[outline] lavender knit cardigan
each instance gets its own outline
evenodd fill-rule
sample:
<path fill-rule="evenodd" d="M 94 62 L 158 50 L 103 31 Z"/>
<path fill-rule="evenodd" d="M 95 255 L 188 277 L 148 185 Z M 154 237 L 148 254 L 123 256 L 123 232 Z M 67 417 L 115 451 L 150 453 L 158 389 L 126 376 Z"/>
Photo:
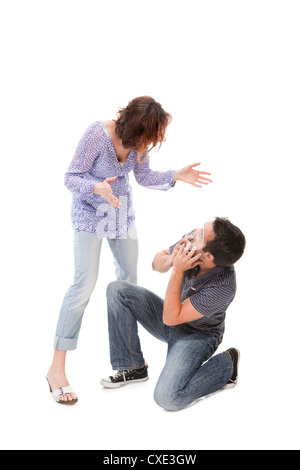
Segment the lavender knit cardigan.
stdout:
<path fill-rule="evenodd" d="M 95 122 L 85 131 L 78 145 L 70 165 L 65 175 L 65 185 L 72 192 L 73 196 L 71 215 L 73 228 L 94 233 L 103 238 L 118 238 L 128 231 L 135 219 L 135 215 L 132 205 L 132 191 L 129 181 L 129 173 L 133 170 L 136 179 L 139 184 L 151 189 L 166 190 L 174 186 L 173 180 L 174 170 L 164 172 L 154 171 L 149 168 L 149 158 L 144 154 L 139 164 L 137 160 L 137 152 L 131 151 L 124 165 L 119 164 L 111 139 L 105 126 L 102 122 Z M 107 177 L 117 176 L 116 180 L 110 184 L 114 194 L 121 201 L 120 208 L 115 208 L 100 196 L 93 193 L 96 182 L 103 182 Z"/>

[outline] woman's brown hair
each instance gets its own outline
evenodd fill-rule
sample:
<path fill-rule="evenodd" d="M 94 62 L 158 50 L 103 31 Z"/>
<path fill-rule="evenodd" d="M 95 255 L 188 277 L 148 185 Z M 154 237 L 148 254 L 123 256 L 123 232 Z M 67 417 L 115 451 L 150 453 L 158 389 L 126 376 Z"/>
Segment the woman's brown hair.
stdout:
<path fill-rule="evenodd" d="M 131 100 L 127 106 L 119 110 L 115 124 L 115 134 L 122 140 L 122 144 L 124 148 L 136 150 L 138 153 L 138 161 L 140 162 L 142 156 L 151 144 L 153 149 L 158 143 L 160 147 L 165 138 L 166 129 L 172 118 L 170 114 L 165 112 L 161 105 L 152 98 L 148 96 L 143 96 Z"/>

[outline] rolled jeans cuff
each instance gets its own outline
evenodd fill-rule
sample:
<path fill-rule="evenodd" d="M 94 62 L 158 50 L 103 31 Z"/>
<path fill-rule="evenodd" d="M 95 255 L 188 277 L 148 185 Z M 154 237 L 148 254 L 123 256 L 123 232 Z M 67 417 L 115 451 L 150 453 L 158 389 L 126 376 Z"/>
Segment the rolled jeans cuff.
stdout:
<path fill-rule="evenodd" d="M 77 338 L 73 339 L 67 338 L 62 338 L 55 336 L 54 344 L 54 348 L 60 350 L 64 351 L 75 350 L 77 347 L 78 340 Z"/>

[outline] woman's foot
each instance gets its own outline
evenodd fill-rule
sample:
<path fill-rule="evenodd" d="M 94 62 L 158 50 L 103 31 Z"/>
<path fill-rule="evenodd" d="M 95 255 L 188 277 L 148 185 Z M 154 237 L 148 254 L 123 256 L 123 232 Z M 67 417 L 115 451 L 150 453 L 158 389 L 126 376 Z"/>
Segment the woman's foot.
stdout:
<path fill-rule="evenodd" d="M 61 388 L 69 386 L 69 383 L 66 376 L 64 372 L 56 370 L 52 370 L 51 366 L 47 374 L 47 379 L 52 392 Z M 60 402 L 67 402 L 78 401 L 78 396 L 74 393 L 65 393 L 60 396 L 59 399 Z"/>

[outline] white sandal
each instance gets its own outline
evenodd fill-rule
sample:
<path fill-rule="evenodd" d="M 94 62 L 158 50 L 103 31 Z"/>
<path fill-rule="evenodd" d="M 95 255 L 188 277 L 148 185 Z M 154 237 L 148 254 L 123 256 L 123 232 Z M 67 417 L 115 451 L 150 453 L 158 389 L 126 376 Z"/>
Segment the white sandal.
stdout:
<path fill-rule="evenodd" d="M 52 390 L 50 383 L 47 377 L 46 378 L 49 386 L 50 392 L 53 398 L 57 403 L 67 405 L 74 405 L 78 402 L 78 398 L 73 398 L 72 400 L 68 400 L 64 401 L 59 399 L 61 396 L 67 394 L 75 394 L 75 393 L 71 386 L 69 386 L 61 387 L 53 391 Z"/>

